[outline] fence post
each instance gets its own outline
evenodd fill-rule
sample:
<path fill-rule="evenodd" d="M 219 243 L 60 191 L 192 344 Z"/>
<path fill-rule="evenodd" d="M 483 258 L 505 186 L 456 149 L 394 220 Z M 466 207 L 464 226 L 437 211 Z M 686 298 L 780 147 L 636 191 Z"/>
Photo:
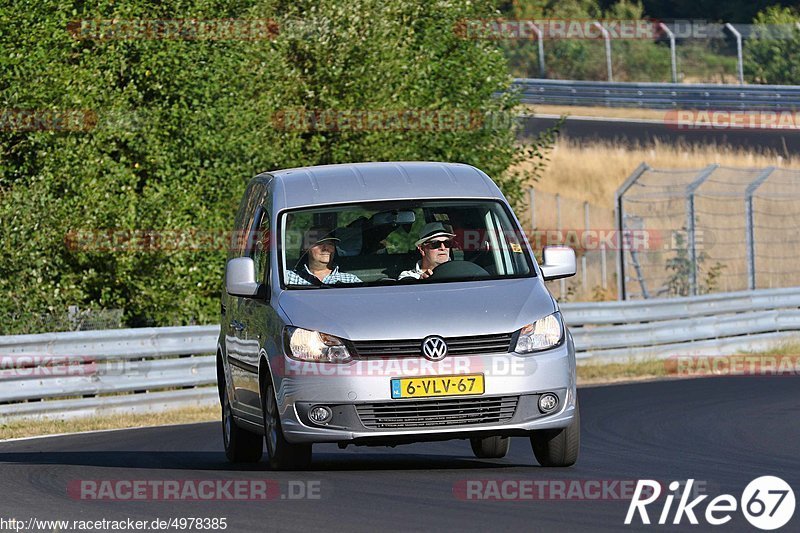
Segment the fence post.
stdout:
<path fill-rule="evenodd" d="M 744 83 L 743 76 L 743 68 L 742 45 L 742 37 L 741 33 L 736 30 L 734 26 L 730 23 L 727 23 L 723 26 L 727 29 L 733 34 L 736 40 L 737 50 L 737 72 L 740 85 Z"/>
<path fill-rule="evenodd" d="M 697 294 L 697 275 L 698 267 L 697 263 L 695 222 L 694 205 L 694 196 L 696 191 L 705 181 L 719 166 L 718 164 L 711 164 L 703 170 L 693 182 L 688 185 L 686 189 L 687 233 L 687 249 L 689 256 L 690 265 L 689 278 L 689 295 L 693 296 Z"/>
<path fill-rule="evenodd" d="M 556 192 L 555 196 L 556 210 L 556 228 L 559 232 L 562 229 L 561 224 L 561 201 L 560 194 Z"/>
<path fill-rule="evenodd" d="M 601 258 L 600 256 L 601 262 L 601 285 L 603 290 L 607 290 L 607 259 L 605 243 L 601 243 Z"/>
<path fill-rule="evenodd" d="M 748 289 L 753 290 L 756 288 L 755 253 L 754 225 L 753 224 L 753 196 L 756 190 L 770 175 L 775 169 L 775 167 L 768 167 L 752 182 L 748 186 L 745 192 L 745 204 L 746 224 L 745 228 L 746 232 L 746 251 L 748 282 Z"/>
<path fill-rule="evenodd" d="M 588 201 L 584 201 L 584 233 L 580 239 L 580 243 L 585 243 L 587 234 L 590 230 L 589 205 Z M 587 288 L 588 283 L 587 274 L 587 260 L 586 256 L 588 252 L 585 248 L 581 257 L 582 279 L 582 285 L 584 292 Z"/>
<path fill-rule="evenodd" d="M 616 256 L 617 272 L 618 300 L 626 300 L 626 295 L 623 236 L 624 226 L 624 213 L 622 201 L 624 195 L 628 190 L 645 172 L 651 168 L 647 163 L 642 162 L 618 189 L 615 193 L 615 206 L 616 212 L 617 234 L 616 242 L 617 244 L 617 252 Z"/>
<path fill-rule="evenodd" d="M 606 28 L 605 28 L 598 22 L 596 21 L 592 23 L 600 30 L 603 36 L 605 43 L 607 71 L 608 82 L 613 82 L 612 68 L 611 51 L 611 46 L 610 35 Z"/>
<path fill-rule="evenodd" d="M 530 213 L 531 225 L 531 231 L 535 230 L 536 224 L 535 198 L 535 189 L 531 188 L 529 190 Z"/>
<path fill-rule="evenodd" d="M 540 76 L 542 79 L 546 78 L 545 59 L 543 45 L 543 38 L 541 30 L 534 23 L 529 25 L 537 36 L 538 54 L 539 63 L 540 71 Z"/>
<path fill-rule="evenodd" d="M 560 194 L 556 192 L 555 196 L 556 210 L 556 229 L 559 235 L 559 239 L 561 236 L 561 231 L 562 227 L 561 222 L 561 201 Z M 563 277 L 559 282 L 560 290 L 560 296 L 563 300 L 566 294 L 566 281 Z"/>
<path fill-rule="evenodd" d="M 676 56 L 675 37 L 674 33 L 669 29 L 667 25 L 663 23 L 658 23 L 659 27 L 665 31 L 668 36 L 670 43 L 671 71 L 673 84 L 678 82 L 677 77 Z"/>

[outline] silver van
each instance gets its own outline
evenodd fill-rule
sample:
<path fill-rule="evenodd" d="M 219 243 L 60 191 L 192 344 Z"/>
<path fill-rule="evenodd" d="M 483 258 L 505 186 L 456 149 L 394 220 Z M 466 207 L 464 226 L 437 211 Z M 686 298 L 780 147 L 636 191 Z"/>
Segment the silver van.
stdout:
<path fill-rule="evenodd" d="M 485 173 L 469 165 L 424 162 L 346 164 L 292 169 L 260 174 L 249 183 L 236 215 L 234 237 L 226 267 L 217 358 L 217 370 L 226 456 L 233 462 L 259 462 L 265 441 L 271 469 L 303 469 L 311 463 L 313 443 L 388 445 L 444 439 L 468 439 L 478 458 L 501 458 L 508 452 L 510 436 L 529 437 L 536 460 L 543 466 L 571 466 L 578 457 L 580 425 L 576 389 L 574 344 L 556 303 L 543 282 L 576 274 L 575 253 L 569 248 L 544 248 L 542 265 L 537 265 L 526 237 L 503 194 Z"/>

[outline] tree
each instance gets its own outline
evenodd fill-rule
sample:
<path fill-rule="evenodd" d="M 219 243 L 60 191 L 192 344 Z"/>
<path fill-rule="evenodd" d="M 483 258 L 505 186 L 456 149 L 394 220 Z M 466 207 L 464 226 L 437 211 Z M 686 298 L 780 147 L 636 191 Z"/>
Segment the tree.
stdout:
<path fill-rule="evenodd" d="M 795 26 L 800 19 L 800 14 L 792 8 L 773 6 L 759 13 L 754 20 L 756 34 L 745 41 L 743 71 L 750 82 L 764 84 L 800 84 L 800 65 L 797 60 L 800 53 L 800 31 Z"/>
<path fill-rule="evenodd" d="M 0 11 L 0 108 L 87 113 L 82 128 L 65 131 L 24 131 L 14 127 L 0 128 L 0 294 L 3 334 L 54 328 L 35 319 L 77 303 L 81 308 L 123 308 L 128 326 L 212 323 L 217 316 L 225 249 L 165 243 L 164 237 L 229 231 L 236 203 L 250 177 L 261 171 L 298 166 L 369 160 L 442 160 L 471 163 L 487 171 L 513 200 L 521 198 L 524 176 L 512 171 L 513 164 L 539 148 L 518 145 L 509 117 L 515 105 L 504 55 L 490 42 L 462 38 L 454 28 L 465 19 L 493 17 L 498 13 L 483 5 L 413 0 L 386 3 L 376 0 L 267 1 L 176 0 L 168 3 L 134 0 L 123 3 L 20 0 Z M 195 19 L 270 19 L 280 28 L 276 37 L 251 39 L 83 39 L 69 33 L 68 24 L 81 20 Z M 420 131 L 399 129 L 287 128 L 276 117 L 299 108 L 308 112 L 429 110 L 478 117 L 471 127 Z M 138 230 L 138 242 L 109 242 L 107 233 L 119 236 L 121 230 Z M 144 230 L 162 234 L 161 248 L 140 240 Z"/>

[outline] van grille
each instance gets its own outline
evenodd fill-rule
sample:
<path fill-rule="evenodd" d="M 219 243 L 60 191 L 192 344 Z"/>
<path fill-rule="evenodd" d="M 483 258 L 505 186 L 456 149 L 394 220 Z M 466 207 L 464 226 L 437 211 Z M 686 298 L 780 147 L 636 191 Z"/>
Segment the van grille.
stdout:
<path fill-rule="evenodd" d="M 454 337 L 444 339 L 448 347 L 448 355 L 476 355 L 486 353 L 506 353 L 510 351 L 513 333 L 476 336 Z M 379 357 L 406 357 L 421 356 L 421 349 L 422 339 L 405 340 L 351 341 L 358 357 L 362 358 Z"/>
<path fill-rule="evenodd" d="M 393 428 L 409 428 L 439 426 L 451 426 L 501 422 L 509 420 L 513 417 L 518 401 L 518 396 L 508 396 L 504 397 L 493 397 L 403 401 L 369 404 L 361 404 L 356 406 L 358 414 L 365 427 L 374 429 Z"/>

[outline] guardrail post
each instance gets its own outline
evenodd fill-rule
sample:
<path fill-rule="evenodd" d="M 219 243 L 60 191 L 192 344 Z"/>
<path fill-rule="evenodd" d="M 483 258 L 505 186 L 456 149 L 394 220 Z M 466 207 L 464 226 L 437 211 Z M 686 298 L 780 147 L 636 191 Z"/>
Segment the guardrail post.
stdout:
<path fill-rule="evenodd" d="M 617 249 L 616 259 L 617 265 L 617 274 L 618 300 L 626 300 L 625 270 L 624 263 L 624 241 L 623 237 L 624 227 L 624 213 L 622 201 L 623 196 L 632 185 L 651 167 L 643 161 L 617 190 L 615 194 L 615 198 L 617 229 L 617 239 L 616 237 Z"/>
<path fill-rule="evenodd" d="M 711 164 L 703 170 L 695 180 L 686 187 L 686 205 L 687 217 L 686 221 L 687 229 L 687 249 L 690 263 L 689 278 L 689 295 L 693 296 L 697 294 L 697 274 L 698 268 L 697 261 L 694 198 L 695 192 L 719 166 L 718 164 Z"/>
<path fill-rule="evenodd" d="M 756 287 L 755 270 L 755 246 L 753 218 L 753 196 L 756 190 L 770 175 L 775 169 L 775 167 L 768 167 L 751 183 L 748 186 L 745 192 L 746 238 L 746 248 L 748 279 L 748 288 L 753 291 Z"/>
<path fill-rule="evenodd" d="M 668 36 L 670 43 L 671 70 L 672 80 L 673 83 L 678 83 L 677 77 L 676 56 L 676 51 L 675 36 L 673 32 L 669 29 L 667 25 L 663 23 L 659 23 L 659 27 L 665 31 Z"/>
<path fill-rule="evenodd" d="M 737 65 L 739 84 L 744 84 L 743 75 L 743 68 L 742 45 L 742 37 L 741 33 L 736 30 L 734 26 L 730 23 L 727 23 L 723 26 L 727 29 L 734 35 L 736 39 L 737 49 Z"/>
<path fill-rule="evenodd" d="M 607 68 L 607 76 L 609 82 L 613 82 L 612 68 L 611 51 L 611 46 L 610 35 L 606 28 L 605 28 L 598 22 L 596 21 L 592 23 L 600 30 L 603 36 L 605 43 L 606 58 Z"/>
<path fill-rule="evenodd" d="M 545 59 L 544 55 L 543 42 L 543 38 L 541 30 L 536 25 L 531 23 L 530 25 L 532 29 L 537 36 L 538 54 L 540 73 L 540 78 L 546 78 Z"/>

